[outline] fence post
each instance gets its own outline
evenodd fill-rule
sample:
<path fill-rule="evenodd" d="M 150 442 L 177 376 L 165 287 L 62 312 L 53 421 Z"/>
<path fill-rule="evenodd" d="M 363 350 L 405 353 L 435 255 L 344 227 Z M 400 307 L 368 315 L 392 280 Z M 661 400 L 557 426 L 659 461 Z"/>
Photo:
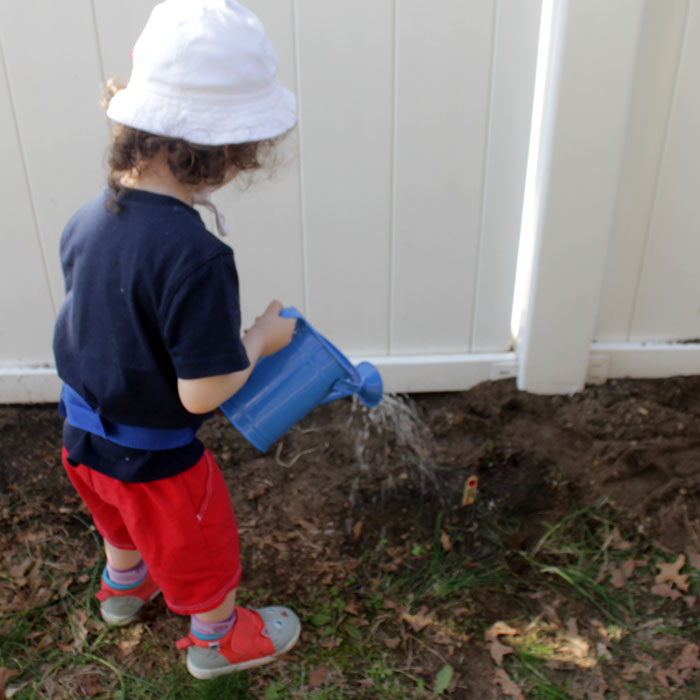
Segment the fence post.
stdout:
<path fill-rule="evenodd" d="M 606 257 L 613 221 L 645 2 L 634 0 L 555 0 L 548 83 L 546 87 L 541 142 L 536 179 L 534 262 L 518 348 L 518 388 L 537 393 L 571 393 L 584 387 L 602 287 Z"/>

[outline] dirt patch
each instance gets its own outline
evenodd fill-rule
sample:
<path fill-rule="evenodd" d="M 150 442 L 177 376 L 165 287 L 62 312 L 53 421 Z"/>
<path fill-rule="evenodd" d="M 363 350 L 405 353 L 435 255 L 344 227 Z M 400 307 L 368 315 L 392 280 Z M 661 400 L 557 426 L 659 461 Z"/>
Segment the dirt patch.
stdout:
<path fill-rule="evenodd" d="M 672 553 L 700 546 L 700 377 L 612 381 L 568 397 L 536 396 L 517 391 L 512 381 L 487 382 L 466 392 L 420 395 L 404 399 L 393 398 L 373 412 L 346 400 L 317 409 L 264 456 L 249 444 L 219 415 L 199 432 L 222 466 L 239 521 L 244 569 L 243 587 L 250 591 L 276 591 L 280 600 L 293 602 L 318 588 L 362 572 L 363 553 L 379 545 L 397 553 L 406 542 L 429 538 L 438 524 L 449 541 L 450 528 L 461 528 L 459 541 L 451 543 L 474 567 L 488 562 L 495 552 L 487 530 L 479 527 L 479 512 L 510 527 L 509 546 L 518 550 L 534 546 L 548 522 L 555 522 L 575 505 L 587 506 L 608 498 L 621 528 L 642 533 Z M 60 466 L 60 421 L 55 406 L 0 406 L 0 483 L 6 515 L 11 501 L 35 502 L 37 514 L 44 507 L 66 519 L 67 510 L 80 507 Z M 451 664 L 462 673 L 461 697 L 494 697 L 493 680 L 473 670 L 492 666 L 485 644 L 478 640 L 469 648 L 452 648 Z M 477 596 L 484 621 L 506 620 L 513 607 L 506 590 Z M 479 511 L 463 506 L 465 482 L 477 476 Z M 394 567 L 410 563 L 409 554 L 395 554 Z"/>

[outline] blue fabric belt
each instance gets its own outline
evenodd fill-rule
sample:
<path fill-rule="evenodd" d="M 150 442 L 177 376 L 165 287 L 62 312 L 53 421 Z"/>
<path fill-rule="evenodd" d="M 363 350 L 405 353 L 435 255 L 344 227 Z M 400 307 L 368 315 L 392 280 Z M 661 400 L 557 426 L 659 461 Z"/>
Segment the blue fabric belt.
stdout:
<path fill-rule="evenodd" d="M 76 392 L 64 383 L 59 404 L 59 412 L 71 425 L 123 446 L 139 449 L 150 450 L 160 450 L 171 449 L 188 445 L 194 438 L 198 427 L 191 427 L 179 429 L 158 429 L 124 425 L 110 421 L 101 416 Z"/>

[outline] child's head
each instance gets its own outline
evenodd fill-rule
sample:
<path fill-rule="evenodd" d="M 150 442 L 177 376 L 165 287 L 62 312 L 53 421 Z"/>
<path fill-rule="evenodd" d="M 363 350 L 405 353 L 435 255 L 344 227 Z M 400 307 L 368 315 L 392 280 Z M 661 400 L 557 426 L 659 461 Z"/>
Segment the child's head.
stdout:
<path fill-rule="evenodd" d="M 183 184 L 212 188 L 220 186 L 242 172 L 259 168 L 261 151 L 269 147 L 273 140 L 293 127 L 296 122 L 296 101 L 294 95 L 279 84 L 277 55 L 258 18 L 235 0 L 166 0 L 155 7 L 132 52 L 132 72 L 127 88 L 113 91 L 106 114 L 117 126 L 110 156 L 110 185 L 116 190 L 118 174 L 138 168 L 160 154 L 164 154 L 173 175 Z"/>

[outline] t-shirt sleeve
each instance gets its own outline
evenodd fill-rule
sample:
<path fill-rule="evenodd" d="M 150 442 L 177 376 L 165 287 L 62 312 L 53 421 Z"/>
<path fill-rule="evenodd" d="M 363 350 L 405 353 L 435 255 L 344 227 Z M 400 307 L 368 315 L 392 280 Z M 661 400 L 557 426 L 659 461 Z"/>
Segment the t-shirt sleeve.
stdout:
<path fill-rule="evenodd" d="M 240 337 L 240 313 L 237 275 L 232 254 L 221 254 L 209 260 L 191 272 L 179 283 L 165 309 L 165 318 L 162 325 L 164 340 L 178 377 L 184 379 L 193 379 L 238 371 L 249 367 L 249 361 Z"/>

